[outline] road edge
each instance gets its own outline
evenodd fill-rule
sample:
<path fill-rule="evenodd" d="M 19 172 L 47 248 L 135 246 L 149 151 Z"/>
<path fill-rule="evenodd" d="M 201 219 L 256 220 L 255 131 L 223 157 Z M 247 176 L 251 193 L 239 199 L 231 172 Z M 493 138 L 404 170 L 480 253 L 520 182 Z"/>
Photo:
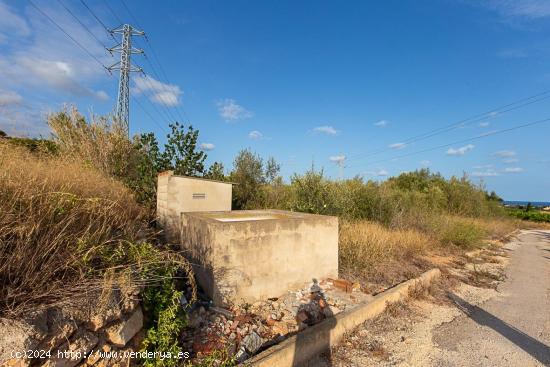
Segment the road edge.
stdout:
<path fill-rule="evenodd" d="M 440 277 L 441 272 L 437 267 L 425 272 L 418 277 L 404 282 L 375 296 L 373 300 L 348 311 L 343 312 L 303 331 L 268 349 L 239 365 L 250 367 L 294 366 L 304 363 L 340 342 L 346 333 L 351 331 L 366 321 L 379 315 L 385 311 L 388 303 L 393 303 L 408 298 L 411 292 L 420 286 L 427 287 L 435 280 Z"/>

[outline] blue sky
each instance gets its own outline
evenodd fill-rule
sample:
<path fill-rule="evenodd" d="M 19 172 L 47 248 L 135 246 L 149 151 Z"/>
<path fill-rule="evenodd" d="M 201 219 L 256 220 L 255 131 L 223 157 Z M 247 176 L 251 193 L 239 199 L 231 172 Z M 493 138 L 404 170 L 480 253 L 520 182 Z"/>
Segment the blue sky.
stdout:
<path fill-rule="evenodd" d="M 281 164 L 284 177 L 308 169 L 313 163 L 333 178 L 359 176 L 379 180 L 425 166 L 446 176 L 468 174 L 508 200 L 550 200 L 550 149 L 547 142 L 550 132 L 549 122 L 469 141 L 467 139 L 550 117 L 550 97 L 504 113 L 489 113 L 495 108 L 550 89 L 550 1 L 530 0 L 502 1 L 271 1 L 128 1 L 132 16 L 121 1 L 84 0 L 106 27 L 117 27 L 122 20 L 147 31 L 149 43 L 135 37 L 135 46 L 144 48 L 154 68 L 140 55 L 134 56 L 133 63 L 142 66 L 150 79 L 134 74 L 131 83 L 133 97 L 156 119 L 154 123 L 133 100 L 131 104 L 131 134 L 153 130 L 163 140 L 171 117 L 189 119 L 200 132 L 200 140 L 211 161 L 222 161 L 228 169 L 238 150 L 248 147 L 265 157 L 274 156 Z M 100 64 L 107 66 L 118 61 L 102 49 L 115 43 L 79 0 L 33 1 L 98 60 L 83 51 L 26 1 L 0 0 L 0 129 L 15 135 L 48 135 L 45 114 L 60 109 L 63 104 L 75 104 L 82 113 L 108 114 L 116 103 L 117 75 L 109 76 Z M 482 118 L 429 138 L 406 144 L 407 139 L 485 112 Z M 64 5 L 86 26 L 85 30 L 60 4 Z"/>

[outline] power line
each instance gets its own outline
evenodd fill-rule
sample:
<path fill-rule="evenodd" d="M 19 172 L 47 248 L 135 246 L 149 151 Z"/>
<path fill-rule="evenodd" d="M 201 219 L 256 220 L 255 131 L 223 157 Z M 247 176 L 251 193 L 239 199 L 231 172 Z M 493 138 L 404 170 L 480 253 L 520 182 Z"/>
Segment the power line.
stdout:
<path fill-rule="evenodd" d="M 80 0 L 80 1 L 83 5 L 98 22 L 105 30 L 114 41 L 117 41 L 115 37 L 113 35 L 109 30 L 109 29 L 99 18 L 92 9 L 88 6 L 84 0 Z"/>
<path fill-rule="evenodd" d="M 123 0 L 121 0 L 121 2 L 128 13 L 132 19 L 135 24 L 140 28 L 142 28 L 139 23 L 137 19 L 133 14 L 130 9 L 127 5 L 125 1 Z M 147 39 L 146 35 L 145 38 Z"/>
<path fill-rule="evenodd" d="M 89 34 L 100 44 L 102 45 L 105 50 L 106 48 L 106 47 L 101 40 L 100 40 L 92 33 L 90 29 L 83 24 L 80 20 L 61 0 L 57 0 L 60 5 L 80 24 L 87 32 Z"/>
<path fill-rule="evenodd" d="M 91 57 L 99 63 L 103 68 L 107 69 L 94 55 L 89 52 L 74 38 L 58 24 L 43 11 L 34 4 L 32 0 L 29 0 L 32 6 L 36 8 L 42 15 L 48 19 L 60 30 L 69 38 L 76 44 L 85 51 Z M 137 104 L 151 119 L 158 127 L 166 133 L 168 131 L 164 128 L 158 122 L 143 106 L 138 100 L 132 97 L 132 98 Z M 97 17 L 96 19 L 100 24 L 104 25 Z M 78 23 L 83 26 L 83 22 Z M 112 76 L 111 74 L 108 75 Z"/>
<path fill-rule="evenodd" d="M 61 31 L 68 37 L 79 47 L 91 57 L 99 64 L 105 69 L 106 69 L 105 65 L 94 55 L 86 48 L 67 32 L 56 22 L 42 10 L 31 0 L 29 0 L 29 3 L 38 11 L 51 22 Z"/>
<path fill-rule="evenodd" d="M 160 124 L 157 121 L 144 107 L 138 99 L 132 96 L 132 100 L 143 110 L 159 128 L 166 133 L 168 133 L 168 131 Z"/>
<path fill-rule="evenodd" d="M 376 161 L 365 164 L 365 166 L 368 166 L 380 163 L 391 161 L 402 158 L 423 153 L 443 148 L 449 147 L 453 145 L 458 144 L 469 142 L 504 133 L 535 125 L 544 123 L 550 121 L 550 118 L 546 118 L 544 119 L 535 121 L 516 126 L 509 128 L 495 131 L 473 137 L 452 142 L 452 143 L 445 144 L 425 149 L 401 155 L 397 156 L 387 159 Z M 360 165 L 353 165 L 348 167 L 354 167 L 363 166 L 362 164 Z"/>
<path fill-rule="evenodd" d="M 527 97 L 518 100 L 490 110 L 482 113 L 477 114 L 448 125 L 428 131 L 401 141 L 404 144 L 408 144 L 426 139 L 473 123 L 483 121 L 491 118 L 490 114 L 495 114 L 495 116 L 521 108 L 550 98 L 550 90 L 549 90 Z M 376 155 L 391 150 L 391 148 L 385 147 L 370 152 L 353 155 L 348 158 L 352 161 Z"/>
<path fill-rule="evenodd" d="M 106 7 L 115 18 L 120 25 L 122 25 L 124 23 L 113 10 L 108 3 L 108 1 L 104 0 L 103 1 L 103 2 Z"/>
<path fill-rule="evenodd" d="M 145 40 L 151 51 L 151 53 L 157 64 L 167 84 L 171 84 L 162 64 L 159 59 L 155 50 L 147 35 L 145 35 Z M 185 110 L 180 106 L 176 106 L 176 112 L 179 116 L 179 118 L 183 121 L 187 120 L 188 123 L 191 124 L 190 120 Z M 129 15 L 139 28 L 139 22 L 138 20 L 126 3 L 125 0 L 120 0 Z M 146 57 L 147 61 L 151 67 L 152 71 L 156 78 L 160 81 L 161 79 L 154 66 L 152 62 Z M 171 111 L 169 108 L 168 110 L 173 119 L 175 117 L 171 115 Z M 183 116 L 181 112 L 181 111 L 183 111 Z"/>

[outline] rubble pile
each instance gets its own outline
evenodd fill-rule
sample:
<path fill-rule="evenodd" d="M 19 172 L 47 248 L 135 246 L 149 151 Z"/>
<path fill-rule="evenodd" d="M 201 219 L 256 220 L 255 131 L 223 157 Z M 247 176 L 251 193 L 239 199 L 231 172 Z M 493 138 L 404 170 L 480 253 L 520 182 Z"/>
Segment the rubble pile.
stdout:
<path fill-rule="evenodd" d="M 242 362 L 251 356 L 305 329 L 354 306 L 372 297 L 362 292 L 359 284 L 342 279 L 327 279 L 319 282 L 315 281 L 304 288 L 296 291 L 289 291 L 284 296 L 250 304 L 233 305 L 226 308 L 216 307 L 198 303 L 189 313 L 189 327 L 183 339 L 185 350 L 192 350 L 199 360 L 202 356 L 207 356 L 217 350 L 226 350 L 229 355 L 235 356 L 238 362 Z"/>

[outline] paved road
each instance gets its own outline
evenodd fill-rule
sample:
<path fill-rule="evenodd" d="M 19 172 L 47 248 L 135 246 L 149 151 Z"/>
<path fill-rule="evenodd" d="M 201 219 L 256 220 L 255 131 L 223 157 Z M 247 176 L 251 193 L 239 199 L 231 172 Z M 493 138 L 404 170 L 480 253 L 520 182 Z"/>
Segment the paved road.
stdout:
<path fill-rule="evenodd" d="M 455 301 L 464 313 L 450 322 L 439 326 L 433 333 L 433 341 L 443 353 L 439 353 L 436 364 L 442 366 L 550 366 L 550 231 L 531 230 L 522 232 L 519 236 L 518 241 L 512 242 L 505 247 L 510 253 L 510 263 L 506 271 L 507 279 L 498 287 L 499 295 L 478 307 L 471 304 L 455 295 Z"/>

